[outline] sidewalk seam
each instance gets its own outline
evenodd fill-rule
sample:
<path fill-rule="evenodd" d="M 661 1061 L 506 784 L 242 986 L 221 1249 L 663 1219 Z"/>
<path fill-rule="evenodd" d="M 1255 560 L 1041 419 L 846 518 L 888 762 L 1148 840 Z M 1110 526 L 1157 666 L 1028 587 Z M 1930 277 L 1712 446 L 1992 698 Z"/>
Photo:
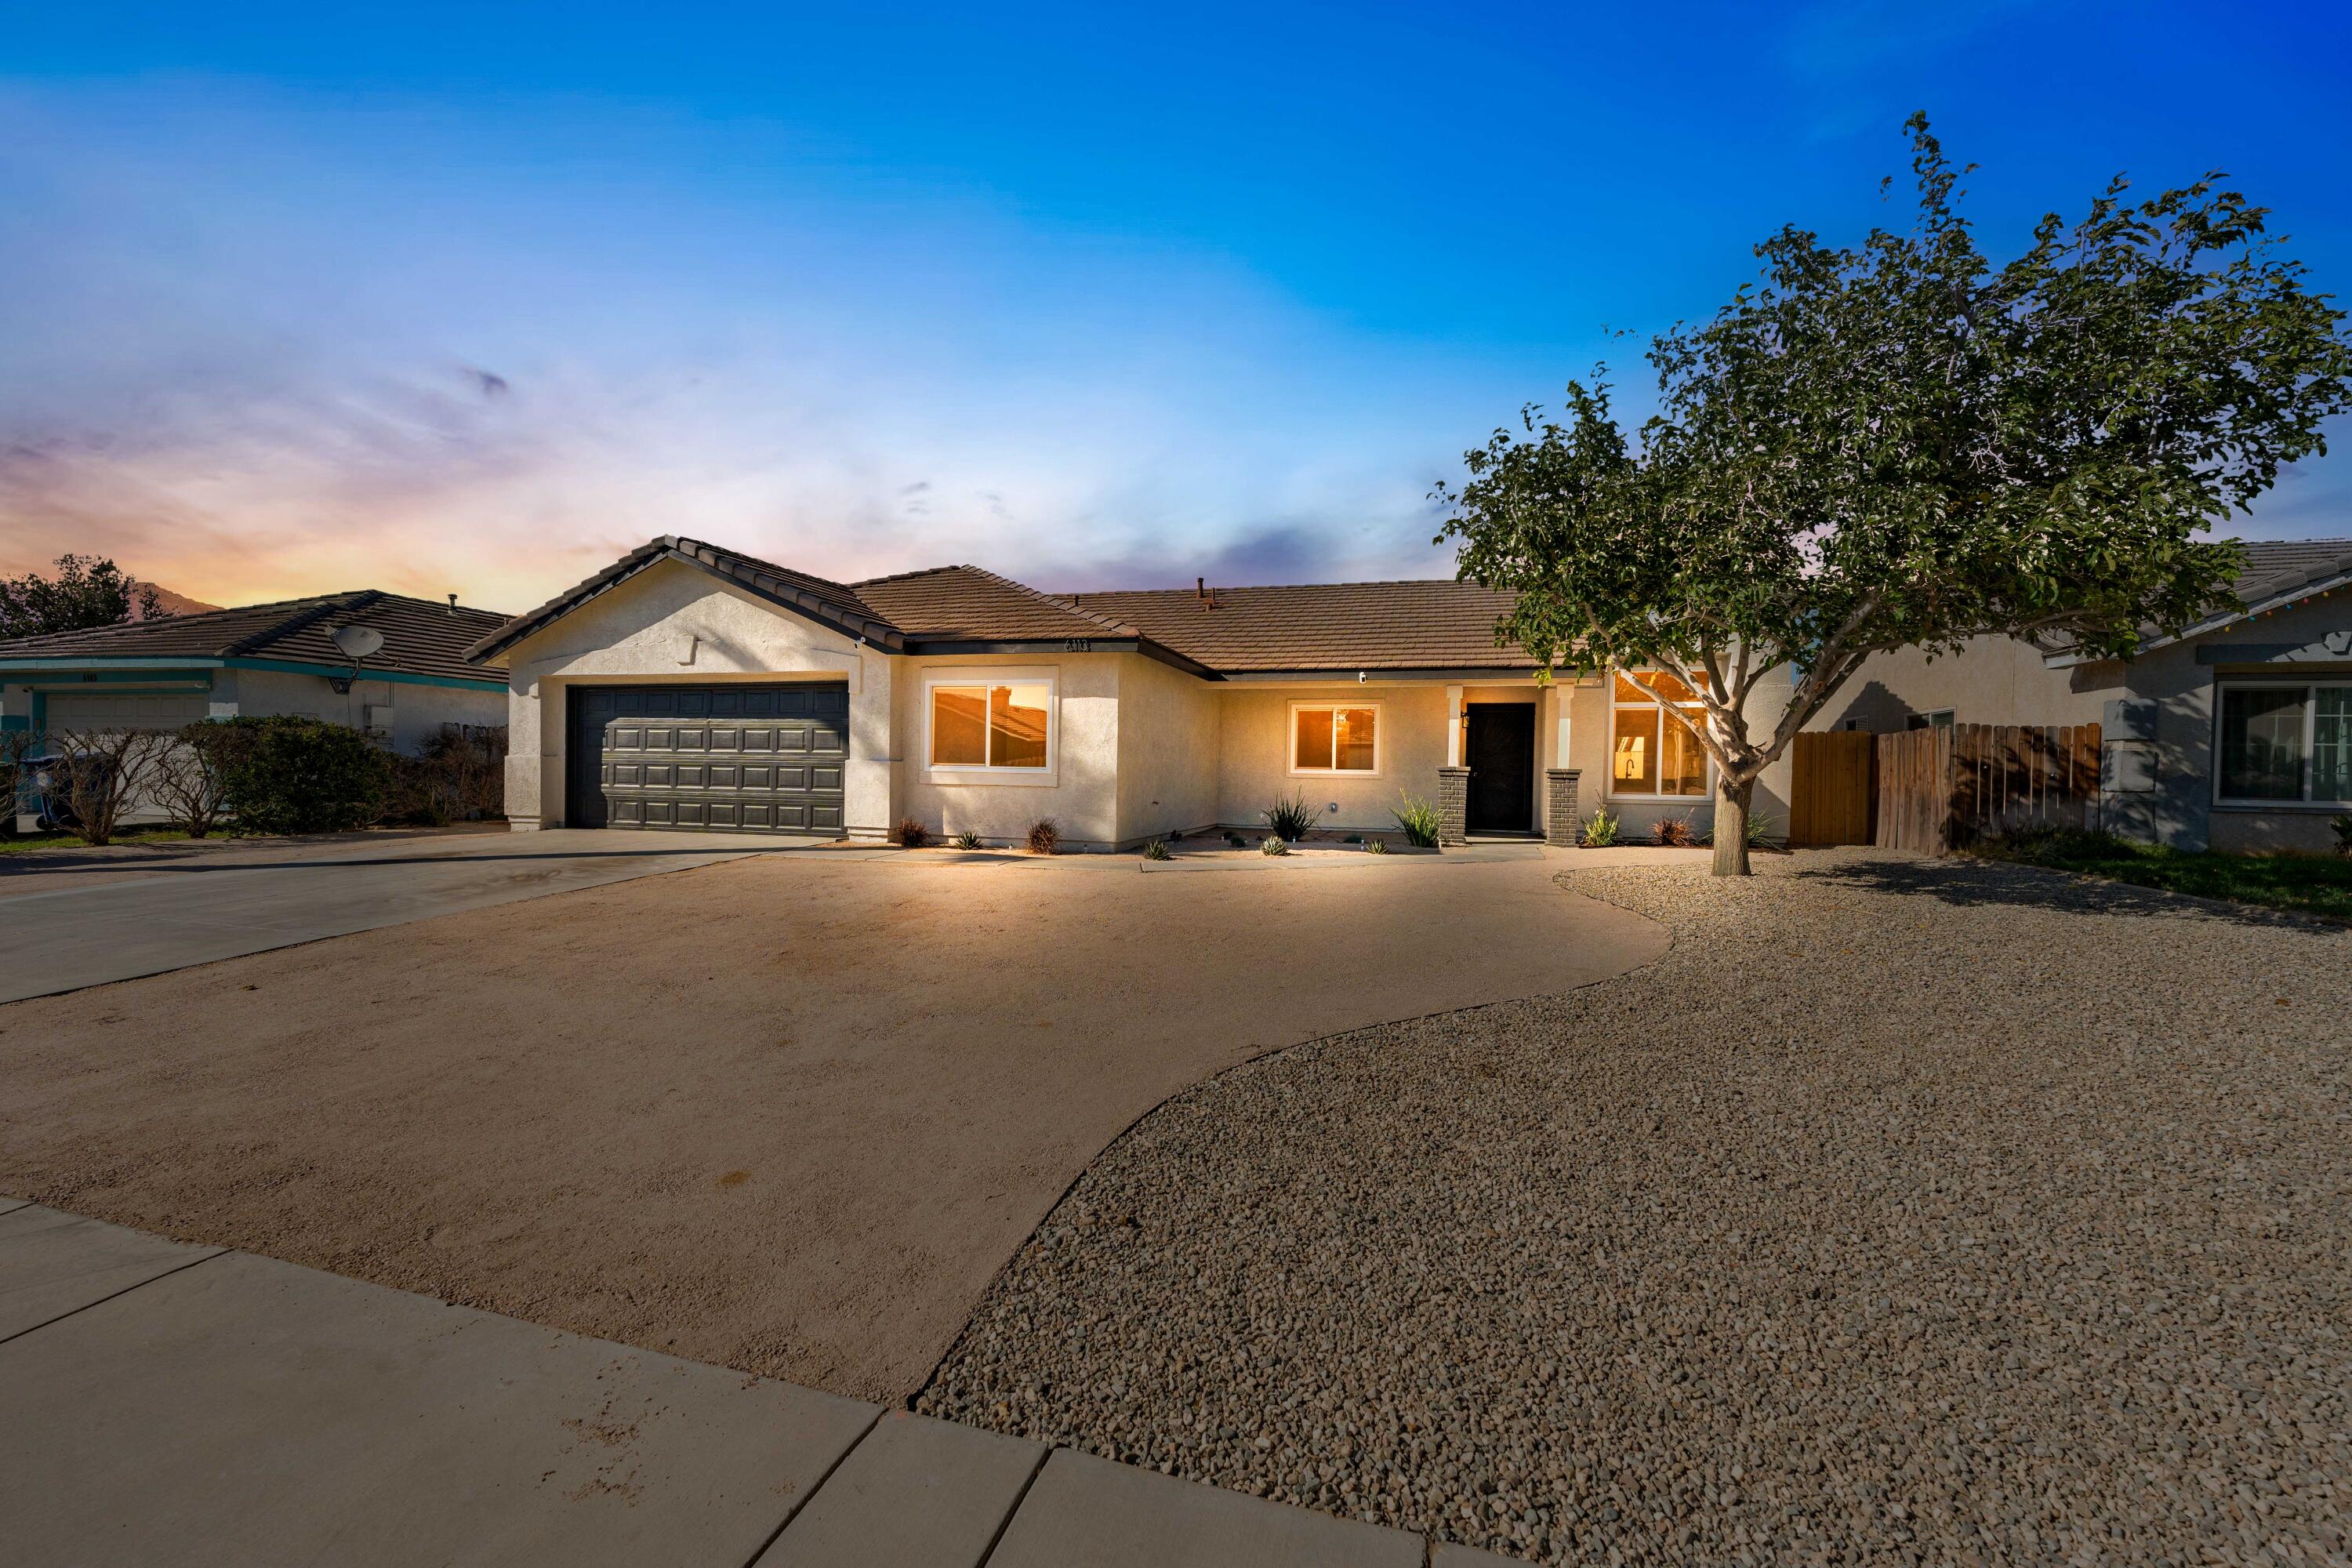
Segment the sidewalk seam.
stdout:
<path fill-rule="evenodd" d="M 193 1259 L 53 1318 L 0 1338 L 0 1347 L 64 1321 L 216 1258 L 231 1255 L 232 1249 L 221 1248 L 205 1256 Z"/>
<path fill-rule="evenodd" d="M 1037 1462 L 1025 1479 L 983 1551 L 975 1563 L 974 1568 L 986 1568 L 1045 1467 L 1057 1449 L 1044 1446 Z"/>
<path fill-rule="evenodd" d="M 843 1450 L 818 1479 L 788 1510 L 782 1520 L 754 1549 L 742 1568 L 754 1568 L 797 1516 L 821 1491 L 834 1475 L 873 1433 L 887 1411 L 886 1407 L 877 1410 L 874 1416 L 853 1442 Z"/>

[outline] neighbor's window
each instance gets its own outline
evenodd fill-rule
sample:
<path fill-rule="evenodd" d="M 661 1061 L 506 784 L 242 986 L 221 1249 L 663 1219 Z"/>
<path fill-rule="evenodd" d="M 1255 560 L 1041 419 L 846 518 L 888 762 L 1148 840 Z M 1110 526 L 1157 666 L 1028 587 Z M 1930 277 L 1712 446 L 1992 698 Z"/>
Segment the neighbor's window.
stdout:
<path fill-rule="evenodd" d="M 1943 709 L 1926 713 L 1914 713 L 1906 716 L 1906 731 L 1914 731 L 1931 728 L 1952 728 L 1954 721 L 1954 709 Z"/>
<path fill-rule="evenodd" d="M 1617 795 L 1702 796 L 1706 793 L 1707 757 L 1697 741 L 1664 713 L 1661 708 L 1622 673 L 1613 678 L 1611 792 Z M 1695 714 L 1702 709 L 1694 693 L 1676 678 L 1663 672 L 1636 672 L 1644 684 L 1671 700 L 1674 706 Z"/>
<path fill-rule="evenodd" d="M 2221 800 L 2352 803 L 2352 684 L 2338 685 L 2228 687 L 2221 692 L 2221 725 L 2218 791 Z"/>
<path fill-rule="evenodd" d="M 930 764 L 937 767 L 1043 770 L 1047 767 L 1052 686 L 1046 682 L 1014 681 L 989 684 L 931 686 Z"/>
<path fill-rule="evenodd" d="M 1379 767 L 1379 710 L 1377 705 L 1296 703 L 1292 705 L 1292 771 L 1296 773 L 1375 774 Z"/>

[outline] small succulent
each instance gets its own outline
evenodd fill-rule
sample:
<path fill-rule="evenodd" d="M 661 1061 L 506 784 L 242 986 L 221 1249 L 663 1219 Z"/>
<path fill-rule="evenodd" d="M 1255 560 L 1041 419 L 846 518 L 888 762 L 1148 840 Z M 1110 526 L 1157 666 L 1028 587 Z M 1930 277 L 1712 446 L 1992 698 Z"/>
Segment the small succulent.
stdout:
<path fill-rule="evenodd" d="M 1269 857 L 1283 857 L 1291 854 L 1289 843 L 1277 836 L 1269 836 L 1262 840 L 1259 847 L 1261 853 Z"/>
<path fill-rule="evenodd" d="M 1169 844 L 1163 839 L 1155 838 L 1145 845 L 1142 850 L 1142 858 L 1148 860 L 1165 861 L 1172 858 Z"/>
<path fill-rule="evenodd" d="M 1372 838 L 1365 842 L 1366 852 L 1378 855 L 1383 855 L 1390 852 L 1386 840 L 1381 838 Z"/>
<path fill-rule="evenodd" d="M 955 847 L 961 850 L 977 850 L 984 847 L 982 837 L 972 830 L 965 830 L 956 835 L 953 841 Z"/>

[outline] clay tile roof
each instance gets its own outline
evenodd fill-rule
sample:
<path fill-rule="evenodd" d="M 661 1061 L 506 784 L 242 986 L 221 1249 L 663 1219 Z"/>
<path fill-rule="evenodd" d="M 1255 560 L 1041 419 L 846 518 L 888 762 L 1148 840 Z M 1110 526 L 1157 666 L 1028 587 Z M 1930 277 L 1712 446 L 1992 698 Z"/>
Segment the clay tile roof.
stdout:
<path fill-rule="evenodd" d="M 1076 607 L 1068 599 L 1056 598 L 998 574 L 968 565 L 954 565 L 867 580 L 853 584 L 856 593 L 911 636 L 927 640 L 992 640 L 1016 641 L 1138 637 L 1138 629 L 1111 616 Z"/>
<path fill-rule="evenodd" d="M 383 647 L 364 661 L 368 668 L 478 681 L 503 677 L 503 665 L 469 662 L 466 652 L 483 634 L 506 621 L 504 615 L 369 589 L 125 623 L 87 630 L 0 642 L 0 663 L 16 658 L 259 658 L 348 669 L 351 662 L 331 642 L 332 631 L 346 625 L 370 626 L 383 635 Z"/>
<path fill-rule="evenodd" d="M 1211 603 L 1191 589 L 1090 593 L 1072 596 L 1079 606 L 1132 624 L 1154 640 L 1220 672 L 1245 671 L 1532 668 L 1532 661 L 1517 647 L 1497 647 L 1495 627 L 1513 604 L 1513 594 L 1453 580 L 1214 588 Z"/>
<path fill-rule="evenodd" d="M 2352 539 L 2289 541 L 2245 541 L 2245 568 L 2231 584 L 2236 594 L 2250 606 L 2352 576 Z"/>

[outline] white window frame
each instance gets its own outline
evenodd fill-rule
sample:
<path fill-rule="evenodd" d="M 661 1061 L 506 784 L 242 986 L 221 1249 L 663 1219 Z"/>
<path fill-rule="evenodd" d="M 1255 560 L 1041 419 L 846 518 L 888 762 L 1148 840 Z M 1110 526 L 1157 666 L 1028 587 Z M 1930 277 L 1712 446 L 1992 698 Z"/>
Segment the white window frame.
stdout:
<path fill-rule="evenodd" d="M 949 668 L 925 670 L 922 684 L 921 754 L 925 778 L 942 783 L 1051 785 L 1057 782 L 1060 722 L 1058 670 L 1051 668 Z M 1045 762 L 1043 767 L 933 763 L 934 692 L 940 688 L 986 688 L 1000 684 L 1041 684 L 1047 688 Z"/>
<path fill-rule="evenodd" d="M 1955 709 L 1948 707 L 1917 712 L 1906 715 L 1906 731 L 1919 729 L 1951 728 L 1955 721 Z M 1915 718 L 1920 721 L 1913 725 L 1908 721 Z"/>
<path fill-rule="evenodd" d="M 2217 806 L 2245 809 L 2338 811 L 2352 805 L 2352 799 L 2315 799 L 2312 796 L 2318 691 L 2331 689 L 2352 689 L 2352 678 L 2301 679 L 2237 679 L 2217 682 L 2212 716 L 2211 801 Z M 2303 694 L 2305 710 L 2302 741 L 2301 796 L 2289 799 L 2226 796 L 2221 791 L 2226 762 L 2224 752 L 2227 694 L 2242 690 L 2266 691 L 2298 691 Z"/>
<path fill-rule="evenodd" d="M 1712 756 L 1702 748 L 1704 772 L 1702 790 L 1695 795 L 1633 792 L 1618 789 L 1615 773 L 1616 715 L 1620 710 L 1639 709 L 1655 712 L 1659 725 L 1662 765 L 1664 729 L 1667 721 L 1664 710 L 1665 706 L 1704 711 L 1704 701 L 1695 700 L 1664 705 L 1645 698 L 1633 701 L 1619 700 L 1615 683 L 1622 671 L 1612 668 L 1609 673 L 1610 715 L 1604 755 L 1607 763 L 1605 777 L 1606 798 L 1642 802 L 1660 802 L 1693 805 L 1711 805 L 1716 795 L 1717 769 Z"/>
<path fill-rule="evenodd" d="M 1287 776 L 1296 778 L 1377 779 L 1384 776 L 1386 721 L 1383 703 L 1378 700 L 1354 699 L 1293 700 L 1287 704 L 1284 744 Z M 1370 710 L 1374 714 L 1373 763 L 1372 769 L 1308 768 L 1298 766 L 1297 715 L 1303 710 L 1329 710 L 1335 712 L 1344 710 Z M 1334 757 L 1337 761 L 1336 716 L 1334 721 Z"/>

